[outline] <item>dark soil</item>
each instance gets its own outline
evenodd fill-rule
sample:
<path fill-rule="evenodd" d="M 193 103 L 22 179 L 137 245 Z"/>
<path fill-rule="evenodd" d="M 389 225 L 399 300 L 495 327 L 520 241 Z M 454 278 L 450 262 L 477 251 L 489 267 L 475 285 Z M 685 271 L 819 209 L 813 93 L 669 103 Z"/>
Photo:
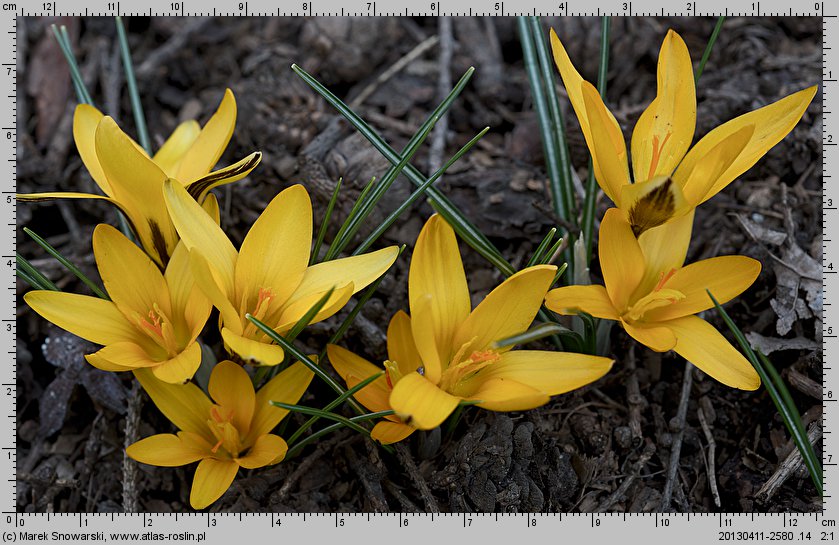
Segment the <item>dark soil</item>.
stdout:
<path fill-rule="evenodd" d="M 353 432 L 338 432 L 297 458 L 268 469 L 244 474 L 212 509 L 224 511 L 659 511 L 674 438 L 683 432 L 683 444 L 670 509 L 681 511 L 819 511 L 822 504 L 805 470 L 796 470 L 771 495 L 760 491 L 794 447 L 767 393 L 731 390 L 695 370 L 683 431 L 676 418 L 686 363 L 677 357 L 631 346 L 623 332 L 614 327 L 610 352 L 618 360 L 612 372 L 595 384 L 526 413 L 494 414 L 470 407 L 454 430 L 416 434 L 392 456 Z M 153 139 L 159 144 L 182 118 L 207 119 L 227 85 L 236 92 L 240 120 L 223 163 L 260 148 L 265 159 L 247 181 L 220 191 L 224 225 L 237 243 L 264 206 L 281 188 L 302 181 L 312 194 L 320 218 L 337 179 L 345 180 L 335 217 L 342 221 L 366 181 L 385 172 L 388 163 L 289 69 L 297 62 L 349 103 L 419 42 L 438 33 L 438 19 L 221 18 L 217 19 L 135 18 L 127 22 L 141 93 Z M 19 301 L 18 306 L 18 508 L 23 511 L 118 511 L 126 508 L 162 512 L 186 510 L 193 467 L 173 469 L 122 464 L 129 403 L 142 403 L 139 437 L 172 429 L 153 406 L 132 390 L 132 377 L 98 372 L 81 359 L 95 347 L 51 327 Z M 758 282 L 727 309 L 766 351 L 789 383 L 806 425 L 820 435 L 821 389 L 821 97 L 819 93 L 798 127 L 743 177 L 698 210 L 689 261 L 732 252 L 753 256 L 765 265 Z M 522 266 L 555 220 L 551 214 L 542 153 L 514 18 L 466 19 L 453 19 L 453 55 L 449 71 L 455 81 L 471 65 L 478 71 L 450 113 L 444 160 L 487 124 L 493 130 L 446 175 L 440 187 L 516 266 Z M 821 80 L 821 21 L 815 18 L 728 19 L 699 84 L 698 136 L 726 120 Z M 20 21 L 18 191 L 89 190 L 93 187 L 72 144 L 73 88 L 46 18 Z M 613 19 L 608 102 L 629 136 L 635 120 L 654 95 L 657 50 L 668 27 L 681 32 L 697 62 L 713 27 L 714 19 Z M 398 150 L 437 104 L 439 46 L 434 46 L 368 96 L 357 109 Z M 111 19 L 65 19 L 95 102 L 133 133 L 133 122 Z M 95 223 L 114 220 L 113 210 L 96 202 L 76 201 L 18 208 L 19 227 L 30 226 L 95 278 L 90 239 Z M 383 329 L 396 309 L 406 309 L 407 259 L 403 257 L 347 335 L 345 345 L 379 362 L 385 354 Z M 599 20 L 553 18 L 544 22 L 556 28 L 584 76 L 596 78 Z M 21 232 L 18 249 L 64 290 L 88 292 Z M 500 274 L 465 244 L 462 249 L 476 301 L 501 280 Z M 379 244 L 412 243 L 431 210 L 423 203 L 403 216 Z M 586 151 L 574 116 L 566 113 L 573 162 L 580 179 L 585 179 Z M 410 183 L 399 179 L 371 220 L 370 229 L 409 193 Z M 315 352 L 344 313 L 300 339 Z M 321 407 L 331 399 L 328 391 L 316 383 L 302 403 Z M 708 440 L 700 421 L 700 410 L 715 445 L 715 475 L 709 475 Z M 433 161 L 426 146 L 413 162 L 424 173 Z M 710 480 L 717 482 L 721 506 L 715 506 Z M 712 311 L 705 317 L 725 329 Z M 215 339 L 211 319 L 206 338 Z M 20 281 L 19 296 L 30 288 Z M 608 203 L 601 199 L 598 219 Z"/>

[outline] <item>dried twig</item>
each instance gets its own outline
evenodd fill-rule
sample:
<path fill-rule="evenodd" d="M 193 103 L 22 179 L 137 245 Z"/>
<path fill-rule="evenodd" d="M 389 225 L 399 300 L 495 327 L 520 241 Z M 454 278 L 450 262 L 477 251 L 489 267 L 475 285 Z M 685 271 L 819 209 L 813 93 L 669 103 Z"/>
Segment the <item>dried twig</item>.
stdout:
<path fill-rule="evenodd" d="M 440 45 L 440 51 L 438 67 L 439 71 L 437 95 L 437 101 L 441 102 L 449 93 L 452 87 L 451 68 L 451 63 L 453 51 L 453 38 L 452 21 L 450 17 L 441 17 L 438 24 Z M 431 136 L 432 140 L 429 155 L 429 173 L 435 172 L 443 165 L 443 154 L 445 150 L 445 142 L 448 129 L 448 115 L 444 114 L 439 120 Z"/>
<path fill-rule="evenodd" d="M 138 80 L 143 80 L 151 77 L 158 66 L 164 64 L 177 54 L 185 50 L 185 45 L 189 43 L 193 34 L 199 33 L 204 29 L 206 25 L 212 21 L 212 17 L 202 17 L 197 19 L 192 20 L 176 33 L 161 46 L 147 55 L 142 63 L 136 69 L 135 73 Z"/>
<path fill-rule="evenodd" d="M 715 465 L 716 444 L 703 410 L 700 407 L 697 412 L 699 421 L 708 444 L 707 463 L 707 469 L 709 485 L 717 509 L 721 507 L 721 501 L 716 480 Z"/>
<path fill-rule="evenodd" d="M 799 450 L 796 448 L 786 457 L 774 473 L 758 491 L 755 496 L 759 498 L 763 501 L 767 501 L 771 498 L 790 476 L 800 469 L 803 464 L 803 460 Z M 808 432 L 808 439 L 813 446 L 821 439 L 823 434 L 821 425 L 817 422 L 813 422 L 809 427 Z"/>
<path fill-rule="evenodd" d="M 430 490 L 428 484 L 419 471 L 409 451 L 403 444 L 396 444 L 395 448 L 397 456 L 410 477 L 416 486 L 425 504 L 426 512 L 439 513 L 439 507 L 436 500 Z"/>
<path fill-rule="evenodd" d="M 648 440 L 644 449 L 639 458 L 633 466 L 632 472 L 626 478 L 610 496 L 593 511 L 600 513 L 606 512 L 615 503 L 623 497 L 631 485 L 639 475 L 656 450 L 654 442 Z"/>
<path fill-rule="evenodd" d="M 627 360 L 627 369 L 629 372 L 626 385 L 627 393 L 627 401 L 629 405 L 629 426 L 631 433 L 633 446 L 639 446 L 642 440 L 641 419 L 641 414 L 645 401 L 641 394 L 637 374 L 635 348 L 635 344 L 630 344 Z"/>
<path fill-rule="evenodd" d="M 683 380 L 680 400 L 675 421 L 675 433 L 673 437 L 667 474 L 667 477 L 660 506 L 660 511 L 664 512 L 670 509 L 675 480 L 679 463 L 689 400 L 692 383 L 693 364 L 686 362 L 685 370 Z"/>
<path fill-rule="evenodd" d="M 122 480 L 123 490 L 123 508 L 125 512 L 132 513 L 138 512 L 137 469 L 137 463 L 124 452 L 123 457 L 123 476 Z M 139 383 L 135 381 L 132 387 L 127 407 L 126 423 L 124 444 L 125 448 L 137 441 L 139 437 L 140 415 L 142 407 L 142 397 Z"/>

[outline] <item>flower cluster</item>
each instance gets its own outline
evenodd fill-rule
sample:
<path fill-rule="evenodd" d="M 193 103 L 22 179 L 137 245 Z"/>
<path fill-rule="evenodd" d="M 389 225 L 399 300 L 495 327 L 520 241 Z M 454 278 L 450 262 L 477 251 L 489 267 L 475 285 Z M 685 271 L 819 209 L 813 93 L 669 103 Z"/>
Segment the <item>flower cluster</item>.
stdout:
<path fill-rule="evenodd" d="M 18 195 L 20 201 L 91 198 L 113 203 L 127 220 L 127 233 L 105 224 L 95 227 L 91 244 L 107 298 L 44 290 L 27 292 L 25 302 L 44 319 L 103 347 L 85 359 L 104 371 L 130 371 L 178 432 L 150 436 L 128 447 L 127 454 L 140 462 L 161 466 L 180 466 L 198 462 L 189 501 L 196 510 L 209 506 L 227 490 L 240 468 L 253 469 L 282 462 L 289 446 L 275 429 L 307 389 L 319 365 L 276 343 L 299 326 L 326 320 L 345 307 L 353 295 L 382 277 L 400 255 L 397 246 L 322 262 L 312 255 L 313 217 L 309 193 L 299 184 L 276 194 L 251 226 L 238 251 L 223 229 L 213 188 L 245 178 L 261 161 L 259 151 L 229 166 L 213 171 L 229 142 L 236 122 L 236 102 L 228 89 L 217 111 L 202 128 L 195 120 L 181 124 L 152 157 L 109 118 L 87 104 L 76 108 L 73 131 L 80 157 L 104 195 L 60 192 Z M 690 55 L 680 37 L 671 30 L 664 41 L 659 61 L 658 95 L 636 123 L 631 142 L 632 176 L 621 128 L 592 85 L 580 77 L 555 34 L 551 35 L 555 60 L 592 155 L 595 178 L 616 207 L 606 211 L 599 232 L 599 263 L 605 285 L 553 287 L 559 277 L 556 265 L 531 265 L 506 278 L 474 308 L 455 232 L 441 215 L 430 216 L 413 247 L 407 284 L 408 308 L 393 315 L 387 328 L 387 357 L 381 368 L 336 343 L 326 346 L 327 360 L 365 408 L 382 415 L 369 434 L 383 445 L 403 440 L 417 430 L 434 430 L 464 404 L 494 411 L 526 411 L 602 378 L 615 363 L 609 357 L 552 350 L 515 349 L 513 340 L 529 330 L 543 306 L 561 315 L 585 313 L 596 318 L 617 321 L 632 338 L 658 352 L 673 350 L 727 386 L 750 390 L 761 384 L 750 364 L 709 324 L 696 315 L 712 306 L 707 290 L 724 303 L 747 289 L 759 275 L 760 263 L 745 256 L 716 257 L 685 265 L 695 209 L 750 167 L 793 128 L 816 92 L 812 87 L 720 126 L 691 147 L 697 111 Z M 213 310 L 225 360 L 217 363 L 201 345 Z M 202 366 L 212 370 L 203 389 L 195 376 Z"/>

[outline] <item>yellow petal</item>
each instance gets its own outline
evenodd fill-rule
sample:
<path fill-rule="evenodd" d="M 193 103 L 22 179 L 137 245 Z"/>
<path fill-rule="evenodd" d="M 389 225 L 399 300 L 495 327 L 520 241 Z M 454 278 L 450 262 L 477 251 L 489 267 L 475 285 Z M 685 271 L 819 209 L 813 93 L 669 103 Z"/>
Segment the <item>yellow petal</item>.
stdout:
<path fill-rule="evenodd" d="M 280 373 L 259 389 L 256 395 L 255 410 L 249 435 L 246 442 L 252 438 L 270 432 L 287 415 L 288 411 L 284 409 L 270 405 L 269 401 L 275 401 L 292 404 L 296 404 L 304 394 L 314 376 L 313 372 L 300 362 L 296 362 Z"/>
<path fill-rule="evenodd" d="M 106 289 L 115 304 L 130 319 L 136 316 L 141 319 L 148 318 L 150 312 L 156 312 L 155 305 L 167 316 L 172 316 L 171 300 L 168 286 L 159 269 L 143 251 L 129 240 L 118 230 L 108 224 L 100 224 L 95 229 L 93 235 L 93 249 L 99 271 Z"/>
<path fill-rule="evenodd" d="M 712 148 L 708 152 L 701 161 L 689 165 L 691 170 L 679 167 L 673 175 L 674 181 L 682 187 L 686 200 L 694 206 L 698 205 L 703 202 L 715 183 L 737 159 L 754 136 L 755 126 L 749 124 L 723 138 Z"/>
<path fill-rule="evenodd" d="M 571 391 L 596 381 L 608 372 L 614 362 L 608 358 L 583 354 L 527 350 L 515 350 L 503 354 L 498 362 L 488 366 L 479 372 L 471 382 L 478 386 L 489 380 L 500 379 L 511 380 L 552 396 Z M 476 392 L 473 397 L 481 398 Z"/>
<path fill-rule="evenodd" d="M 248 469 L 253 469 L 279 463 L 284 457 L 288 449 L 288 445 L 281 437 L 271 434 L 265 434 L 258 437 L 246 455 L 237 459 L 238 464 L 242 467 Z"/>
<path fill-rule="evenodd" d="M 661 280 L 663 275 L 669 274 L 672 270 L 682 268 L 690 243 L 695 210 L 691 210 L 684 215 L 676 218 L 662 225 L 643 232 L 638 239 L 646 264 L 646 269 L 643 277 L 631 299 L 634 300 L 648 294 Z"/>
<path fill-rule="evenodd" d="M 164 273 L 164 278 L 168 286 L 171 299 L 172 312 L 171 317 L 175 322 L 177 337 L 182 338 L 187 337 L 190 342 L 194 341 L 206 323 L 212 308 L 212 304 L 195 283 L 194 276 L 190 266 L 190 255 L 185 245 L 181 242 L 176 247 Z"/>
<path fill-rule="evenodd" d="M 194 120 L 190 120 L 182 123 L 178 126 L 155 154 L 153 157 L 154 162 L 171 178 L 177 178 L 179 166 L 186 153 L 196 140 L 201 130 L 199 124 Z"/>
<path fill-rule="evenodd" d="M 230 89 L 226 89 L 222 100 L 217 110 L 203 128 L 190 148 L 183 157 L 176 178 L 185 182 L 191 182 L 209 173 L 219 160 L 230 140 L 235 126 L 237 113 L 235 99 Z"/>
<path fill-rule="evenodd" d="M 420 234 L 416 243 L 410 265 L 409 278 L 409 297 L 413 327 L 417 326 L 417 309 L 424 304 L 427 308 L 423 313 L 423 327 L 430 327 L 433 334 L 433 342 L 442 361 L 447 361 L 455 350 L 452 341 L 457 329 L 470 313 L 471 303 L 466 279 L 455 233 L 442 217 L 435 214 L 427 221 Z M 415 340 L 422 355 L 424 349 L 415 331 Z M 433 381 L 432 375 L 427 375 Z"/>
<path fill-rule="evenodd" d="M 211 189 L 238 181 L 247 176 L 260 163 L 262 156 L 261 152 L 255 152 L 234 164 L 212 172 L 190 183 L 186 184 L 186 189 L 198 202 L 202 202 Z"/>
<path fill-rule="evenodd" d="M 485 409 L 495 411 L 520 411 L 532 409 L 543 405 L 549 401 L 550 397 L 546 392 L 507 378 L 493 378 L 482 383 L 479 389 L 468 399 L 481 402 L 477 405 Z"/>
<path fill-rule="evenodd" d="M 552 265 L 540 265 L 527 268 L 511 276 L 490 292 L 487 296 L 472 312 L 458 329 L 453 342 L 455 347 L 471 341 L 470 351 L 479 351 L 490 347 L 494 342 L 526 331 L 532 323 L 556 274 L 556 267 Z"/>
<path fill-rule="evenodd" d="M 400 310 L 395 313 L 390 322 L 387 331 L 387 340 L 388 358 L 396 363 L 402 374 L 408 374 L 422 367 L 422 360 L 416 347 L 411 329 L 411 319 L 405 312 Z"/>
<path fill-rule="evenodd" d="M 152 358 L 144 348 L 132 342 L 125 341 L 110 344 L 104 347 L 95 353 L 91 354 L 85 356 L 86 360 L 93 366 L 103 370 L 121 371 L 152 367 L 159 365 L 160 361 Z"/>
<path fill-rule="evenodd" d="M 207 458 L 201 461 L 196 470 L 190 495 L 190 504 L 195 509 L 204 509 L 221 497 L 231 485 L 239 469 L 239 464 L 231 460 L 219 460 Z"/>
<path fill-rule="evenodd" d="M 671 177 L 658 177 L 646 181 L 627 185 L 622 188 L 620 197 L 621 201 L 620 207 L 625 213 L 634 233 L 637 237 L 649 230 L 664 224 L 675 218 L 683 216 L 694 208 L 687 200 L 683 194 L 681 188 Z"/>
<path fill-rule="evenodd" d="M 586 141 L 591 152 L 595 176 L 600 186 L 609 198 L 615 202 L 619 202 L 621 188 L 630 183 L 626 147 L 621 129 L 614 117 L 606 107 L 595 87 L 584 80 L 581 84 L 583 97 L 590 125 L 590 134 Z"/>
<path fill-rule="evenodd" d="M 213 369 L 208 386 L 208 391 L 212 399 L 226 411 L 232 411 L 233 415 L 231 421 L 241 435 L 246 435 L 250 428 L 255 406 L 255 392 L 250 376 L 242 367 L 231 361 L 227 360 L 218 363 Z"/>
<path fill-rule="evenodd" d="M 207 213 L 214 221 L 216 225 L 220 225 L 220 211 L 218 201 L 215 195 L 211 193 L 208 193 L 201 204 L 202 207 Z"/>
<path fill-rule="evenodd" d="M 175 385 L 164 382 L 156 378 L 150 369 L 140 369 L 133 373 L 159 410 L 179 429 L 205 436 L 211 435 L 206 422 L 210 417 L 210 412 L 213 404 L 197 385 L 191 383 Z"/>
<path fill-rule="evenodd" d="M 622 322 L 622 324 L 627 333 L 637 341 L 657 352 L 665 352 L 674 349 L 676 342 L 676 338 L 673 332 L 664 324 L 660 325 L 656 324 L 650 326 L 644 325 L 635 325 Z"/>
<path fill-rule="evenodd" d="M 254 365 L 272 366 L 277 365 L 283 361 L 284 357 L 284 351 L 280 346 L 266 342 L 259 341 L 234 333 L 231 329 L 224 327 L 221 331 L 226 348 L 245 362 Z"/>
<path fill-rule="evenodd" d="M 75 109 L 73 121 L 73 133 L 76 146 L 82 161 L 93 179 L 106 195 L 112 195 L 112 189 L 102 168 L 95 149 L 95 138 L 97 126 L 104 116 L 100 111 L 91 105 L 79 104 Z"/>
<path fill-rule="evenodd" d="M 243 319 L 233 306 L 224 290 L 223 284 L 217 271 L 210 266 L 207 260 L 198 250 L 189 252 L 189 265 L 196 285 L 204 296 L 208 298 L 215 307 L 219 309 L 222 323 L 225 327 L 238 334 L 242 333 Z"/>
<path fill-rule="evenodd" d="M 153 367 L 152 371 L 156 378 L 167 383 L 177 384 L 181 384 L 192 378 L 200 366 L 202 355 L 201 347 L 198 343 L 192 342 L 182 352 L 174 357 L 164 361 Z"/>
<path fill-rule="evenodd" d="M 294 185 L 279 193 L 268 205 L 250 229 L 241 246 L 235 272 L 236 285 L 241 287 L 247 299 L 246 308 L 251 309 L 255 308 L 260 289 L 270 289 L 275 302 L 285 302 L 299 285 L 307 268 L 312 238 L 312 208 L 309 196 L 303 185 Z"/>
<path fill-rule="evenodd" d="M 721 305 L 749 288 L 759 275 L 761 268 L 760 262 L 746 256 L 721 256 L 693 263 L 677 270 L 662 288 L 677 290 L 686 297 L 671 305 L 654 309 L 645 314 L 645 318 L 650 321 L 662 321 L 698 313 L 714 306 L 706 290 L 710 291 Z"/>
<path fill-rule="evenodd" d="M 325 296 L 328 290 L 319 293 L 314 292 L 289 304 L 282 309 L 275 331 L 284 332 L 290 329 Z M 325 320 L 341 310 L 347 303 L 355 290 L 354 285 L 351 281 L 350 283 L 335 289 L 323 306 L 309 323 L 313 324 Z"/>
<path fill-rule="evenodd" d="M 638 242 L 629 224 L 623 216 L 621 211 L 613 208 L 606 211 L 600 227 L 599 240 L 599 258 L 606 289 L 615 309 L 622 313 L 626 308 L 631 295 L 642 279 L 645 271 L 645 260 Z"/>
<path fill-rule="evenodd" d="M 353 388 L 367 378 L 382 373 L 383 370 L 350 351 L 339 346 L 330 344 L 326 347 L 329 360 L 336 372 L 342 377 L 349 388 Z M 354 398 L 369 410 L 376 412 L 390 409 L 389 400 L 390 393 L 392 388 L 388 385 L 387 379 L 384 375 L 354 394 Z"/>
<path fill-rule="evenodd" d="M 110 117 L 104 117 L 97 127 L 95 139 L 96 152 L 103 170 L 111 185 L 112 197 L 123 205 L 129 214 L 143 247 L 160 264 L 166 264 L 177 242 L 177 235 L 165 207 L 161 188 L 167 176 L 151 159 L 147 157 Z"/>
<path fill-rule="evenodd" d="M 710 198 L 751 167 L 768 151 L 784 138 L 797 124 L 815 95 L 818 86 L 813 86 L 783 98 L 776 102 L 733 119 L 714 129 L 705 136 L 688 152 L 679 168 L 680 174 L 683 170 L 686 175 L 703 162 L 710 152 L 718 143 L 747 126 L 754 125 L 754 131 L 748 143 L 725 171 L 715 180 L 701 200 L 703 202 Z"/>
<path fill-rule="evenodd" d="M 435 325 L 431 308 L 431 295 L 427 295 L 423 300 L 416 300 L 412 303 L 411 330 L 421 362 L 424 376 L 434 384 L 439 383 L 444 365 L 448 366 L 448 359 L 444 362 L 441 357 L 435 337 Z"/>
<path fill-rule="evenodd" d="M 158 434 L 136 442 L 126 448 L 126 454 L 133 459 L 141 463 L 164 467 L 176 467 L 188 464 L 203 459 L 211 454 L 209 446 L 205 449 L 198 448 L 195 442 L 185 441 L 177 435 L 171 434 Z"/>
<path fill-rule="evenodd" d="M 636 183 L 651 179 L 657 176 L 670 176 L 687 151 L 693 139 L 696 121 L 696 103 L 694 78 L 689 51 L 681 37 L 671 29 L 667 34 L 662 45 L 658 60 L 657 81 L 658 88 L 656 97 L 640 117 L 633 131 L 631 146 L 634 174 Z"/>
<path fill-rule="evenodd" d="M 197 249 L 212 266 L 217 275 L 220 287 L 228 300 L 234 295 L 234 269 L 236 265 L 238 255 L 233 245 L 218 225 L 187 192 L 179 183 L 168 180 L 164 183 L 164 193 L 166 206 L 181 238 L 191 252 Z"/>
<path fill-rule="evenodd" d="M 681 356 L 713 378 L 728 386 L 744 390 L 757 390 L 760 386 L 760 378 L 750 363 L 712 326 L 705 321 L 695 316 L 689 316 L 666 322 L 666 326 L 670 328 L 678 339 L 674 350 Z"/>
<path fill-rule="evenodd" d="M 105 345 L 123 341 L 138 340 L 141 334 L 129 323 L 113 302 L 94 297 L 76 294 L 43 290 L 31 291 L 24 295 L 24 300 L 34 311 L 47 320 L 67 331 L 96 344 Z"/>
<path fill-rule="evenodd" d="M 394 411 L 402 418 L 405 423 L 418 429 L 429 430 L 437 427 L 451 414 L 459 403 L 460 399 L 447 393 L 419 374 L 415 372 L 405 376 L 395 385 L 390 397 L 390 404 Z"/>
<path fill-rule="evenodd" d="M 353 293 L 357 292 L 369 285 L 387 271 L 398 255 L 398 249 L 396 245 L 370 253 L 324 262 L 306 268 L 301 281 L 292 295 L 288 299 L 287 304 L 293 303 L 313 294 L 322 294 L 335 286 L 341 286 L 351 282 L 354 287 Z"/>
<path fill-rule="evenodd" d="M 371 431 L 371 438 L 385 445 L 395 443 L 401 441 L 406 438 L 414 432 L 415 428 L 407 425 L 387 420 L 380 420 Z"/>
<path fill-rule="evenodd" d="M 605 288 L 600 285 L 581 285 L 579 286 L 566 286 L 554 289 L 548 292 L 545 299 L 545 305 L 554 312 L 564 315 L 572 315 L 585 312 L 595 317 L 613 320 L 618 320 L 619 316 L 613 307 Z"/>
<path fill-rule="evenodd" d="M 45 202 L 57 199 L 70 199 L 72 200 L 91 199 L 103 201 L 116 207 L 125 217 L 131 229 L 135 234 L 138 232 L 135 226 L 128 208 L 127 208 L 112 198 L 99 195 L 73 192 L 43 192 L 45 193 L 21 194 L 16 194 L 16 200 L 19 202 L 28 202 L 32 203 L 41 202 Z"/>

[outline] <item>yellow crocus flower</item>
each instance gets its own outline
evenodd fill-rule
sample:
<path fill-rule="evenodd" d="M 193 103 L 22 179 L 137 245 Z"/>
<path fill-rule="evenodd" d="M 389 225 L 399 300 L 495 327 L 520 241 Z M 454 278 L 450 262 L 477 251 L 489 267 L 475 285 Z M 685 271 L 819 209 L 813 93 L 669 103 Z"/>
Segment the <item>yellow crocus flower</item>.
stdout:
<path fill-rule="evenodd" d="M 613 362 L 608 358 L 579 354 L 532 350 L 511 350 L 512 346 L 496 347 L 495 342 L 523 332 L 531 325 L 556 274 L 556 266 L 549 265 L 529 267 L 511 276 L 492 291 L 476 308 L 472 309 L 469 291 L 454 231 L 440 216 L 434 215 L 426 223 L 416 243 L 409 270 L 409 302 L 411 315 L 400 312 L 394 316 L 388 329 L 388 359 L 385 363 L 386 374 L 356 394 L 359 401 L 373 411 L 393 409 L 398 417 L 379 422 L 371 434 L 384 443 L 399 441 L 416 429 L 432 429 L 441 424 L 462 401 L 470 401 L 485 409 L 496 411 L 528 410 L 546 404 L 550 397 L 579 388 L 598 379 L 608 372 Z M 334 368 L 351 386 L 381 371 L 371 363 L 337 346 L 328 346 L 328 354 Z"/>
<path fill-rule="evenodd" d="M 208 387 L 211 400 L 193 383 L 174 385 L 159 381 L 148 371 L 136 371 L 135 375 L 156 406 L 180 431 L 176 434 L 160 434 L 145 438 L 129 446 L 125 451 L 131 458 L 145 464 L 167 467 L 176 467 L 199 461 L 190 493 L 190 504 L 195 509 L 203 509 L 217 500 L 230 486 L 240 468 L 252 469 L 280 463 L 287 453 L 287 443 L 280 437 L 271 433 L 289 411 L 270 405 L 270 401 L 294 404 L 299 400 L 312 380 L 313 373 L 302 364 L 297 363 L 280 373 L 256 392 L 249 376 L 240 366 L 231 361 L 222 361 L 213 368 Z"/>
<path fill-rule="evenodd" d="M 601 224 L 599 238 L 599 259 L 605 285 L 579 285 L 556 288 L 548 293 L 545 303 L 548 308 L 561 314 L 570 315 L 585 312 L 595 317 L 618 321 L 631 337 L 659 353 L 672 350 L 723 384 L 745 390 L 756 390 L 760 385 L 760 379 L 751 364 L 712 326 L 695 314 L 713 307 L 707 289 L 723 304 L 752 286 L 761 269 L 760 263 L 752 258 L 737 255 L 714 257 L 683 266 L 688 240 L 670 240 L 647 252 L 635 237 L 630 224 L 618 209 L 607 210 Z"/>
<path fill-rule="evenodd" d="M 238 252 L 220 228 L 180 184 L 166 181 L 163 193 L 171 216 L 182 240 L 190 250 L 190 263 L 196 282 L 220 312 L 221 335 L 228 350 L 246 362 L 261 365 L 275 365 L 283 361 L 283 350 L 246 318 L 248 314 L 273 327 L 280 335 L 291 329 L 331 288 L 335 290 L 311 323 L 328 318 L 342 308 L 353 294 L 367 286 L 386 271 L 398 256 L 398 249 L 394 246 L 366 254 L 330 261 L 308 266 L 312 241 L 312 206 L 308 193 L 302 185 L 294 185 L 279 193 L 268 205 L 251 227 Z"/>
<path fill-rule="evenodd" d="M 100 223 L 93 232 L 93 249 L 99 272 L 111 301 L 84 295 L 35 289 L 25 295 L 24 300 L 35 312 L 56 325 L 78 336 L 105 347 L 85 358 L 92 366 L 108 371 L 124 371 L 147 368 L 160 380 L 173 383 L 181 383 L 191 378 L 200 365 L 201 349 L 196 340 L 211 313 L 211 304 L 194 283 L 190 269 L 188 250 L 182 243 L 176 247 L 164 274 L 144 252 L 113 227 Z"/>
<path fill-rule="evenodd" d="M 228 88 L 218 109 L 202 129 L 194 119 L 180 124 L 151 159 L 140 146 L 119 128 L 115 121 L 92 106 L 83 104 L 77 106 L 74 117 L 73 134 L 78 151 L 86 168 L 105 196 L 84 193 L 56 192 L 17 195 L 19 201 L 32 202 L 56 199 L 97 199 L 104 200 L 118 207 L 124 214 L 144 249 L 161 268 L 165 267 L 178 241 L 177 233 L 166 211 L 162 193 L 163 182 L 168 179 L 178 180 L 199 203 L 204 203 L 209 191 L 215 187 L 242 179 L 256 167 L 261 159 L 261 152 L 256 152 L 230 166 L 211 172 L 229 143 L 236 122 L 237 110 L 233 94 Z M 208 208 L 216 208 L 213 198 Z"/>
<path fill-rule="evenodd" d="M 659 53 L 657 79 L 657 95 L 640 117 L 633 130 L 631 142 L 632 178 L 623 133 L 614 116 L 607 108 L 595 87 L 578 74 L 555 32 L 551 29 L 551 41 L 554 59 L 579 122 L 592 158 L 595 177 L 605 194 L 623 211 L 637 236 L 649 229 L 690 213 L 695 207 L 709 199 L 750 168 L 792 130 L 806 110 L 817 90 L 817 86 L 806 88 L 769 105 L 737 117 L 712 130 L 691 147 L 696 125 L 696 102 L 694 76 L 689 52 L 681 37 L 672 30 L 667 33 Z"/>

